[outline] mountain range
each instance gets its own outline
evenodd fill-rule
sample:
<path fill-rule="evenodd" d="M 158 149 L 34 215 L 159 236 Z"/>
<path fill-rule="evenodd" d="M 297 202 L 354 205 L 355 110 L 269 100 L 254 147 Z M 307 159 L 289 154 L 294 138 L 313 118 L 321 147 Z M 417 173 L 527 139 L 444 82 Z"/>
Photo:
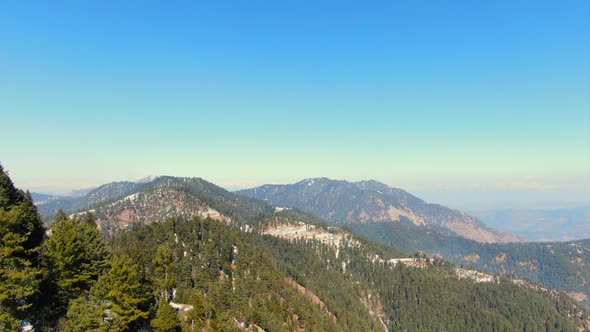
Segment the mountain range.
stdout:
<path fill-rule="evenodd" d="M 473 266 L 490 272 L 527 278 L 567 292 L 573 297 L 590 306 L 590 240 L 561 243 L 524 243 L 522 238 L 509 233 L 493 230 L 465 212 L 450 209 L 440 205 L 428 203 L 398 188 L 392 188 L 376 181 L 351 182 L 317 178 L 307 179 L 291 185 L 267 185 L 237 192 L 241 194 L 258 198 L 276 206 L 292 206 L 320 216 L 333 224 L 342 225 L 373 240 L 407 252 L 424 252 L 429 255 L 440 256 L 457 264 Z"/>
<path fill-rule="evenodd" d="M 499 327 L 510 330 L 533 326 L 546 329 L 550 326 L 588 326 L 586 313 L 560 293 L 533 282 L 502 274 L 495 275 L 464 266 L 455 266 L 433 255 L 407 254 L 397 249 L 394 244 L 380 245 L 341 227 L 330 226 L 323 219 L 292 207 L 284 201 L 272 205 L 260 199 L 229 192 L 200 178 L 159 177 L 145 182 L 117 182 L 100 186 L 82 197 L 38 202 L 39 208 L 51 203 L 51 211 L 62 207 L 73 215 L 91 211 L 96 217 L 96 222 L 107 237 L 111 237 L 116 245 L 113 250 L 131 255 L 149 270 L 158 243 L 167 243 L 178 252 L 179 279 L 190 278 L 197 271 L 209 266 L 211 271 L 179 288 L 175 302 L 189 301 L 185 294 L 197 285 L 206 304 L 217 307 L 216 320 L 254 331 L 257 326 L 273 329 L 277 317 L 286 317 L 287 329 L 312 328 L 309 323 L 323 324 L 319 330 L 457 330 Z M 295 187 L 305 186 L 318 197 L 324 190 L 342 195 L 325 195 L 315 201 L 337 205 L 320 207 L 330 214 L 329 223 L 337 223 L 341 226 L 366 226 L 375 224 L 367 217 L 360 223 L 339 224 L 341 216 L 380 216 L 382 207 L 395 203 L 399 223 L 387 218 L 385 225 L 406 225 L 421 231 L 452 237 L 455 232 L 445 227 L 451 218 L 464 218 L 449 224 L 466 223 L 472 229 L 495 233 L 464 213 L 427 203 L 399 189 L 387 188 L 373 180 L 354 184 L 339 181 L 332 187 L 327 179 L 313 179 L 297 183 Z M 224 304 L 226 297 L 246 296 L 248 289 L 244 281 L 256 283 L 263 276 L 270 284 L 256 286 L 274 290 L 258 300 L 268 313 L 287 310 L 278 316 L 263 316 L 234 300 Z M 309 312 L 306 320 L 302 315 L 307 300 L 319 307 Z M 277 306 L 267 302 L 275 297 L 287 299 L 287 306 Z M 300 297 L 278 286 L 280 279 L 297 291 Z M 354 201 L 354 208 L 345 213 L 340 209 L 351 202 L 339 200 L 348 197 Z M 539 314 L 531 314 L 523 309 L 531 305 L 537 306 Z M 246 262 L 260 259 L 263 267 L 250 265 Z M 209 297 L 205 289 L 215 290 L 216 297 Z M 260 272 L 259 268 L 270 271 L 271 275 Z M 435 221 L 438 214 L 444 221 Z M 251 280 L 252 273 L 259 276 Z"/>
<path fill-rule="evenodd" d="M 198 217 L 207 217 L 233 224 L 245 224 L 254 223 L 258 220 L 272 211 L 271 207 L 263 202 L 250 198 L 233 194 L 218 186 L 199 178 L 182 178 L 166 176 L 162 176 L 147 180 L 134 182 L 129 181 L 115 182 L 99 186 L 81 197 L 63 197 L 47 200 L 45 196 L 32 195 L 46 200 L 35 202 L 42 216 L 51 216 L 60 209 L 75 214 L 90 211 L 95 214 L 98 226 L 105 232 L 111 234 L 117 231 L 127 229 L 134 224 L 140 225 L 173 217 L 189 218 Z"/>
<path fill-rule="evenodd" d="M 499 231 L 488 227 L 477 219 L 464 212 L 448 208 L 441 205 L 428 203 L 417 197 L 401 189 L 390 187 L 374 180 L 354 182 L 342 181 L 325 178 L 315 178 L 301 181 L 294 184 L 280 185 L 266 185 L 256 188 L 238 191 L 238 194 L 261 199 L 275 206 L 289 206 L 296 207 L 319 216 L 333 223 L 399 222 L 407 221 L 419 226 L 447 234 L 457 235 L 480 242 L 523 242 L 525 238 L 506 232 Z"/>
<path fill-rule="evenodd" d="M 466 264 L 495 273 L 527 277 L 534 281 L 578 295 L 578 299 L 586 303 L 590 292 L 590 271 L 585 266 L 590 266 L 585 243 L 581 244 L 579 253 L 574 247 L 560 244 L 503 243 L 502 241 L 514 240 L 514 236 L 488 228 L 476 219 L 463 212 L 428 203 L 400 189 L 390 187 L 375 181 L 350 182 L 331 180 L 325 178 L 309 179 L 290 185 L 269 185 L 233 193 L 200 178 L 181 178 L 164 176 L 136 182 L 115 182 L 97 187 L 82 197 L 64 199 L 35 195 L 39 210 L 47 216 L 61 208 L 75 215 L 89 211 L 95 213 L 97 224 L 108 237 L 122 230 L 127 230 L 136 225 L 142 225 L 171 218 L 207 217 L 248 230 L 273 215 L 274 211 L 297 208 L 322 218 L 314 221 L 322 225 L 324 219 L 332 224 L 344 226 L 369 238 L 405 252 L 424 252 L 432 256 L 438 255 L 458 264 Z"/>

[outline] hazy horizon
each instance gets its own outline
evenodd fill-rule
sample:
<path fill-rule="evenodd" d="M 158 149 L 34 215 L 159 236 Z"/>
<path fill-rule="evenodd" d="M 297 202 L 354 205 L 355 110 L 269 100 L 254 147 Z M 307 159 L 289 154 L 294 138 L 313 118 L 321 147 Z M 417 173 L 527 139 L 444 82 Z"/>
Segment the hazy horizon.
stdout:
<path fill-rule="evenodd" d="M 462 209 L 562 207 L 590 201 L 590 3 L 586 1 L 534 2 L 497 1 L 485 4 L 459 0 L 452 3 L 380 2 L 359 5 L 336 2 L 257 3 L 220 1 L 210 4 L 143 2 L 59 2 L 41 3 L 4 2 L 0 7 L 0 73 L 0 111 L 4 125 L 0 133 L 0 160 L 19 187 L 61 192 L 154 174 L 198 176 L 230 189 L 252 187 L 267 183 L 291 183 L 306 178 L 323 176 L 351 180 L 374 179 L 410 192 L 426 200 Z"/>
<path fill-rule="evenodd" d="M 435 187 L 406 187 L 372 178 L 357 178 L 353 179 L 339 178 L 334 178 L 327 176 L 320 176 L 336 180 L 342 180 L 351 182 L 365 180 L 376 180 L 390 186 L 402 189 L 431 203 L 436 203 L 467 211 L 473 211 L 522 209 L 547 210 L 574 208 L 590 206 L 590 198 L 586 200 L 565 199 L 557 200 L 552 196 L 564 193 L 554 188 L 546 188 L 542 191 L 538 188 L 520 188 L 509 190 L 500 186 L 493 188 L 488 188 L 477 186 L 471 188 Z M 104 184 L 119 181 L 138 181 L 146 177 L 163 176 L 153 174 L 134 178 L 123 178 L 84 186 L 63 188 L 53 187 L 19 186 L 18 180 L 14 182 L 17 186 L 32 192 L 55 195 L 69 195 L 72 191 L 92 189 Z M 207 178 L 203 178 L 230 191 L 248 189 L 267 184 L 290 184 L 302 181 L 307 178 L 302 178 L 285 182 L 278 181 L 263 183 L 258 183 L 254 181 L 231 182 L 227 183 L 214 181 Z M 204 177 L 198 176 L 182 175 L 188 177 Z M 168 174 L 166 176 L 176 176 Z"/>

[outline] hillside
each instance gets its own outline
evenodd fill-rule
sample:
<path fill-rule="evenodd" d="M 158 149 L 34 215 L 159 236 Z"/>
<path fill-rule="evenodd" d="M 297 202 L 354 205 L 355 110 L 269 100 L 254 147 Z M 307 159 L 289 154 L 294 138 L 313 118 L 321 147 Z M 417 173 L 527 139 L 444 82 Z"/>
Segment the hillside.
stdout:
<path fill-rule="evenodd" d="M 435 330 L 455 331 L 496 329 L 505 330 L 557 330 L 565 331 L 581 329 L 587 314 L 561 294 L 519 286 L 509 279 L 492 279 L 476 282 L 470 277 L 459 278 L 455 267 L 443 261 L 423 258 L 402 258 L 404 254 L 376 244 L 337 228 L 307 224 L 307 217 L 296 212 L 280 212 L 271 216 L 251 232 L 244 232 L 218 221 L 197 219 L 191 221 L 176 219 L 161 223 L 153 223 L 116 236 L 112 241 L 115 251 L 133 257 L 147 274 L 152 269 L 158 246 L 168 246 L 175 252 L 176 280 L 174 303 L 184 306 L 192 305 L 190 296 L 199 299 L 212 321 L 205 323 L 227 330 L 243 327 L 259 327 L 265 330 L 391 331 L 404 330 L 422 331 Z"/>
<path fill-rule="evenodd" d="M 106 184 L 91 190 L 81 196 L 51 196 L 40 194 L 33 194 L 36 206 L 41 214 L 46 217 L 54 215 L 60 209 L 70 212 L 86 210 L 95 205 L 122 197 L 143 186 L 146 183 L 140 183 L 128 181 L 121 181 Z"/>
<path fill-rule="evenodd" d="M 348 228 L 371 239 L 408 252 L 423 251 L 431 255 L 440 255 L 446 259 L 458 264 L 465 264 L 489 271 L 506 275 L 523 276 L 535 281 L 540 282 L 550 287 L 568 292 L 573 297 L 590 306 L 590 240 L 563 242 L 491 244 L 485 244 L 459 237 L 443 235 L 439 233 L 418 228 L 409 224 L 375 223 L 347 224 Z"/>
<path fill-rule="evenodd" d="M 458 235 L 481 242 L 514 242 L 523 241 L 521 237 L 512 234 L 491 229 L 476 219 L 464 212 L 447 208 L 441 205 L 428 203 L 400 189 L 390 187 L 376 181 L 368 181 L 352 182 L 332 180 L 325 178 L 317 178 L 305 180 L 291 185 L 266 185 L 256 188 L 238 191 L 238 194 L 261 199 L 275 206 L 291 206 L 299 208 L 322 217 L 331 222 L 361 223 L 378 221 L 395 222 L 407 220 L 416 225 L 446 233 Z"/>
<path fill-rule="evenodd" d="M 54 215 L 60 209 L 67 210 L 71 210 L 73 202 L 76 198 L 67 196 L 56 195 L 52 195 L 37 193 L 30 193 L 40 214 L 46 218 Z"/>
<path fill-rule="evenodd" d="M 99 224 L 108 221 L 117 227 L 102 229 L 110 232 L 109 251 L 113 256 L 106 271 L 91 284 L 85 296 L 70 300 L 64 325 L 87 329 L 122 324 L 132 330 L 164 324 L 163 317 L 169 305 L 179 311 L 168 318 L 185 330 L 226 331 L 284 330 L 345 331 L 443 330 L 450 331 L 481 330 L 548 330 L 565 331 L 587 329 L 588 314 L 563 294 L 533 285 L 457 267 L 440 259 L 418 255 L 409 255 L 366 239 L 339 227 L 329 226 L 316 217 L 291 209 L 272 209 L 262 201 L 233 194 L 199 178 L 161 177 L 130 192 L 113 191 L 113 196 L 94 194 L 100 200 L 89 209 L 95 211 Z M 78 224 L 85 228 L 89 221 L 87 215 L 81 220 L 60 220 L 51 226 L 50 239 L 57 236 L 67 239 L 71 235 L 59 234 Z M 122 301 L 117 292 L 128 292 L 133 298 L 133 314 L 114 305 Z M 122 215 L 134 216 L 133 227 L 125 227 Z M 204 218 L 203 209 L 214 210 L 220 214 Z M 125 280 L 136 283 L 130 288 L 125 286 Z M 61 257 L 54 249 L 53 257 Z M 73 242 L 83 246 L 85 241 Z"/>
<path fill-rule="evenodd" d="M 53 214 L 60 208 L 70 213 L 83 213 L 90 210 L 97 216 L 97 223 L 102 230 L 110 234 L 117 231 L 130 228 L 133 224 L 144 224 L 155 221 L 160 221 L 172 217 L 190 218 L 195 217 L 209 217 L 226 222 L 232 221 L 234 225 L 247 224 L 254 224 L 265 215 L 273 211 L 264 202 L 230 193 L 224 189 L 199 178 L 182 178 L 163 176 L 143 182 L 116 182 L 103 185 L 91 191 L 85 196 L 65 201 L 61 200 L 51 201 L 45 204 L 36 203 L 42 212 Z M 50 204 L 52 209 L 46 209 Z"/>

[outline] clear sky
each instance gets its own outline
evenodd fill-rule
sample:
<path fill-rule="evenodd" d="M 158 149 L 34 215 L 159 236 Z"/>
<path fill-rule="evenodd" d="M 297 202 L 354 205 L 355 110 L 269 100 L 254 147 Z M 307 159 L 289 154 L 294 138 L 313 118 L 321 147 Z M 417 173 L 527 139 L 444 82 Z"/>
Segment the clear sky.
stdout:
<path fill-rule="evenodd" d="M 152 174 L 199 176 L 232 189 L 268 183 L 284 183 L 319 176 L 352 180 L 373 178 L 414 192 L 429 200 L 466 208 L 509 205 L 570 204 L 590 202 L 590 1 L 320 1 L 120 1 L 0 1 L 0 160 L 18 186 L 43 191 L 61 191 Z"/>

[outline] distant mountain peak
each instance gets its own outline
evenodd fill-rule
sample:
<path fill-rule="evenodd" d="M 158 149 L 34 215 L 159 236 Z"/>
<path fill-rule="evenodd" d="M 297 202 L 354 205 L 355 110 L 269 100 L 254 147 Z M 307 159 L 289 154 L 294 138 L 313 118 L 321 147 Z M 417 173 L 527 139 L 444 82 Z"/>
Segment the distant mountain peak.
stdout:
<path fill-rule="evenodd" d="M 451 233 L 482 242 L 515 242 L 524 240 L 516 235 L 501 232 L 488 228 L 482 223 L 464 212 L 452 209 L 436 204 L 430 204 L 401 189 L 394 188 L 375 180 L 370 180 L 351 182 L 340 180 L 333 180 L 324 177 L 306 179 L 291 185 L 281 185 L 263 186 L 237 192 L 244 195 L 264 200 L 276 206 L 293 206 L 322 217 L 331 222 L 338 222 L 361 223 L 375 221 L 386 221 L 390 222 L 409 221 L 414 224 L 437 230 Z"/>

